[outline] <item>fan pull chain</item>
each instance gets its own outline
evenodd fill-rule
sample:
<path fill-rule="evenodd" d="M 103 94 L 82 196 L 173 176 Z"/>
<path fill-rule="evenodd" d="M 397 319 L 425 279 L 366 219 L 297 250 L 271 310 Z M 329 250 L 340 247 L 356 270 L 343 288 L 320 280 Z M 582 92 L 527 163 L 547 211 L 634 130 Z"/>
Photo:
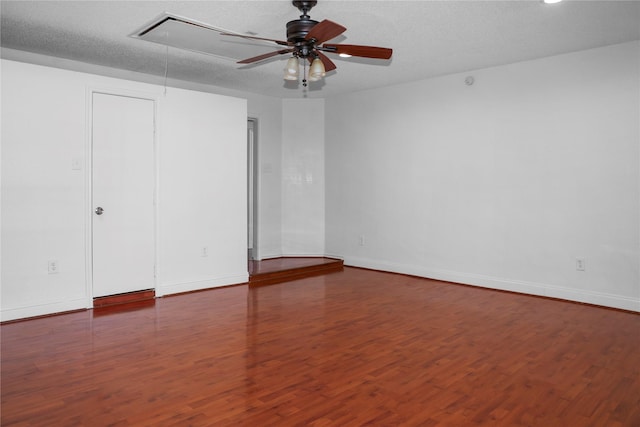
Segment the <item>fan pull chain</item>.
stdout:
<path fill-rule="evenodd" d="M 303 87 L 307 88 L 307 77 L 306 62 L 306 58 L 303 58 Z"/>

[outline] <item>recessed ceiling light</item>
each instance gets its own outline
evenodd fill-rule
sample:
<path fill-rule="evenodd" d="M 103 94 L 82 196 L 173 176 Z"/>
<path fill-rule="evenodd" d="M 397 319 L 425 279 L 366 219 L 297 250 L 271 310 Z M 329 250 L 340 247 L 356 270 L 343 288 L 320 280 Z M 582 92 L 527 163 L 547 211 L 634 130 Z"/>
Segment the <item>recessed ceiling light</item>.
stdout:
<path fill-rule="evenodd" d="M 348 58 L 352 57 L 352 55 L 345 53 L 340 53 L 339 56 L 343 58 Z"/>
<path fill-rule="evenodd" d="M 542 1 L 546 4 L 553 4 L 561 2 L 563 0 L 544 0 Z"/>

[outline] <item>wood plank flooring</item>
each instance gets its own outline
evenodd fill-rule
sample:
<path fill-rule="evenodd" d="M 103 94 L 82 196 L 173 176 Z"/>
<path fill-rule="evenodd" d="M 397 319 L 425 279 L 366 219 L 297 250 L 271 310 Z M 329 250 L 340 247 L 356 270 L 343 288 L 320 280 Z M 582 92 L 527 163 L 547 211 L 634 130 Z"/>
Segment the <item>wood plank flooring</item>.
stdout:
<path fill-rule="evenodd" d="M 92 310 L 1 325 L 1 426 L 366 426 L 640 426 L 640 314 L 345 267 L 342 272 L 262 287 L 236 286 L 158 299 L 141 307 L 104 311 Z"/>

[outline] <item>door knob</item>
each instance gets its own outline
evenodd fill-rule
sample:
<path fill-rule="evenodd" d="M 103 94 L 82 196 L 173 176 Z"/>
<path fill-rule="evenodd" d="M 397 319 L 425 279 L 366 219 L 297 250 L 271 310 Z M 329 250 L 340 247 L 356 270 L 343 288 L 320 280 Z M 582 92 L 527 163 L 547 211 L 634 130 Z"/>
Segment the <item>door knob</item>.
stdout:
<path fill-rule="evenodd" d="M 95 213 L 98 215 L 102 215 L 104 211 L 105 210 L 101 207 L 97 207 L 95 210 Z"/>

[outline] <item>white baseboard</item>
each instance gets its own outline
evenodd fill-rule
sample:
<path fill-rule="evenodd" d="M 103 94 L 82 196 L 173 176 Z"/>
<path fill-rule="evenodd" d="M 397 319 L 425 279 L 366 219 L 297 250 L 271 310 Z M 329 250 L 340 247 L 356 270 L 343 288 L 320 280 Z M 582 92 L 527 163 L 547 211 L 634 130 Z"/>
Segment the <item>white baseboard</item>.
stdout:
<path fill-rule="evenodd" d="M 346 257 L 343 265 L 398 273 L 439 280 L 475 286 L 539 296 L 554 298 L 626 310 L 640 312 L 640 299 L 605 293 L 569 288 L 541 283 L 529 282 L 465 273 L 427 268 L 420 266 L 407 265 L 363 258 L 351 257 Z"/>
<path fill-rule="evenodd" d="M 280 256 L 282 257 L 286 257 L 305 258 L 324 258 L 328 257 L 326 254 L 322 253 L 323 254 L 311 253 L 299 253 L 295 254 L 289 253 L 288 254 L 284 254 Z"/>
<path fill-rule="evenodd" d="M 73 299 L 75 300 L 53 302 L 38 304 L 32 306 L 4 309 L 0 312 L 0 321 L 4 322 L 14 320 L 61 313 L 78 310 L 88 309 L 93 306 L 93 300 L 88 298 Z"/>
<path fill-rule="evenodd" d="M 213 278 L 189 282 L 184 282 L 159 285 L 156 289 L 156 296 L 158 297 L 173 294 L 188 292 L 238 284 L 247 283 L 249 278 L 248 273 L 245 273 L 237 275 Z"/>
<path fill-rule="evenodd" d="M 322 254 L 318 254 L 314 253 L 313 254 L 307 253 L 294 253 L 296 254 L 290 253 L 284 254 L 280 253 L 275 255 L 265 255 L 261 257 L 258 261 L 262 261 L 271 259 L 284 258 L 327 258 L 342 259 L 342 256 Z"/>

